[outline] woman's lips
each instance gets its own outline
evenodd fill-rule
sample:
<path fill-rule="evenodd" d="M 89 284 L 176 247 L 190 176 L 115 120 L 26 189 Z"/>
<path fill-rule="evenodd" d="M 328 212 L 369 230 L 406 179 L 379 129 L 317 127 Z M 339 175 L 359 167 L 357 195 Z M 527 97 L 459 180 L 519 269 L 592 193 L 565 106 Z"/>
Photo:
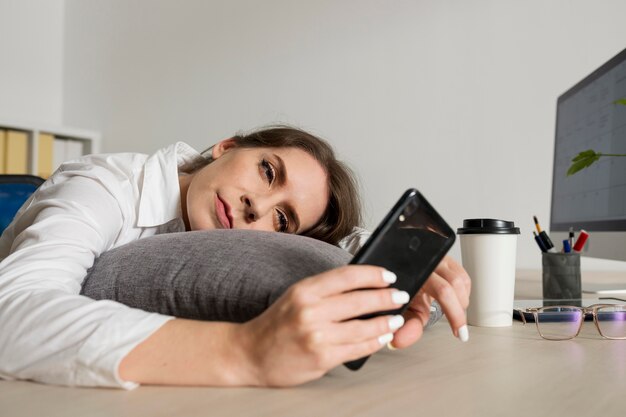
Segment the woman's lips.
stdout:
<path fill-rule="evenodd" d="M 232 228 L 232 221 L 228 213 L 229 209 L 225 202 L 216 194 L 215 200 L 215 204 L 217 217 L 223 228 L 228 229 Z"/>

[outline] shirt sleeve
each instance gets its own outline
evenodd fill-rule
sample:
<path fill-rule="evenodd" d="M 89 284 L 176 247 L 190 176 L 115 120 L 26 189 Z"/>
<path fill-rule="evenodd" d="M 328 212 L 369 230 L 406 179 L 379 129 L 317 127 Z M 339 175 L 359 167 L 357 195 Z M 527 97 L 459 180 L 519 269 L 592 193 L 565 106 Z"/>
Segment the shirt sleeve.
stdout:
<path fill-rule="evenodd" d="M 148 337 L 172 317 L 142 311 L 111 301 L 98 301 L 79 295 L 81 284 L 96 257 L 112 246 L 124 228 L 124 203 L 110 186 L 121 181 L 99 181 L 97 173 L 90 172 L 88 176 L 59 174 L 57 180 L 49 180 L 33 196 L 26 207 L 20 211 L 2 240 L 11 244 L 8 254 L 0 263 L 0 377 L 6 379 L 25 379 L 54 384 L 74 386 L 103 386 L 130 389 L 137 387 L 136 383 L 120 380 L 118 369 L 121 360 L 137 345 Z M 113 175 L 102 168 L 103 175 Z"/>
<path fill-rule="evenodd" d="M 338 244 L 339 247 L 347 251 L 353 255 L 362 247 L 369 238 L 371 236 L 371 232 L 366 229 L 355 227 L 352 232 L 341 240 Z"/>

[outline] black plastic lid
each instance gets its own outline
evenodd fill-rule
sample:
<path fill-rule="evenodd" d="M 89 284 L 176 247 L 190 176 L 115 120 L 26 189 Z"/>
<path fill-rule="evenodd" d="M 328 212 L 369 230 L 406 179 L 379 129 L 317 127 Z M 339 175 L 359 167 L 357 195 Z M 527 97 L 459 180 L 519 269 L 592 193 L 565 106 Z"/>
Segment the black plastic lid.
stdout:
<path fill-rule="evenodd" d="M 515 227 L 514 222 L 495 219 L 465 219 L 463 222 L 463 227 L 457 229 L 457 234 L 520 234 L 519 228 Z"/>

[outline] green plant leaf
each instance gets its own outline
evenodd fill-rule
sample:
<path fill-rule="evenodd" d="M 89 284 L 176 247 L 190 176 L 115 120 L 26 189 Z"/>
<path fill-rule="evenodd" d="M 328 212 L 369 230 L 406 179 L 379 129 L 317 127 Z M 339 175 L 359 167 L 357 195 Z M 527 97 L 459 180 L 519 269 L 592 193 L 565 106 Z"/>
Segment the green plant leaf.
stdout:
<path fill-rule="evenodd" d="M 596 152 L 593 150 L 592 149 L 588 149 L 579 153 L 579 154 L 572 159 L 572 162 L 577 162 L 577 161 L 590 158 L 596 155 Z"/>
<path fill-rule="evenodd" d="M 613 104 L 617 104 L 626 105 L 626 98 L 622 98 L 624 99 L 620 99 L 613 102 Z"/>
<path fill-rule="evenodd" d="M 571 176 L 581 170 L 588 167 L 598 160 L 602 154 L 594 151 L 590 149 L 579 153 L 579 154 L 572 159 L 572 164 L 567 172 L 567 176 Z"/>

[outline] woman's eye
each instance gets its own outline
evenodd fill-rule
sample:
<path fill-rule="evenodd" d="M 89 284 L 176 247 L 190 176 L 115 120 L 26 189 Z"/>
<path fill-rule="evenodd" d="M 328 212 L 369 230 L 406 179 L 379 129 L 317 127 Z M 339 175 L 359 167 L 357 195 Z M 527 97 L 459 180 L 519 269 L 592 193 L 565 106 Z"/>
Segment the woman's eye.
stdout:
<path fill-rule="evenodd" d="M 270 185 L 273 183 L 275 176 L 274 168 L 273 167 L 267 160 L 263 159 L 261 163 L 261 165 L 264 171 L 266 178 L 267 178 Z"/>
<path fill-rule="evenodd" d="M 288 229 L 289 223 L 286 215 L 279 210 L 276 210 L 276 218 L 278 226 L 278 231 L 283 233 L 287 231 Z"/>

